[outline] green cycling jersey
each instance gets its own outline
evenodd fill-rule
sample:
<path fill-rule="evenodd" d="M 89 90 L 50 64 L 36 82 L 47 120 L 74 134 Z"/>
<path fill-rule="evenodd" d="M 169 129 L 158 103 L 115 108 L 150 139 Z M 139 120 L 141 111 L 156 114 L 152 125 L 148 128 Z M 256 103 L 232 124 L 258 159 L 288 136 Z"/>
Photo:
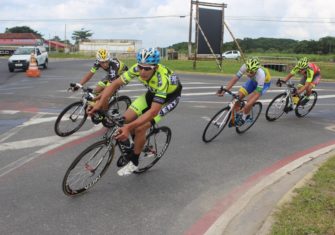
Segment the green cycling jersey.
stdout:
<path fill-rule="evenodd" d="M 178 77 L 174 74 L 172 70 L 161 64 L 158 64 L 156 69 L 152 77 L 147 81 L 143 80 L 140 76 L 139 70 L 138 68 L 138 64 L 134 64 L 128 71 L 124 72 L 121 76 L 122 81 L 127 85 L 132 79 L 137 78 L 143 84 L 147 87 L 149 91 L 155 95 L 154 101 L 160 103 L 165 103 L 167 97 L 174 93 L 174 92 L 178 92 L 180 86 L 180 82 Z"/>

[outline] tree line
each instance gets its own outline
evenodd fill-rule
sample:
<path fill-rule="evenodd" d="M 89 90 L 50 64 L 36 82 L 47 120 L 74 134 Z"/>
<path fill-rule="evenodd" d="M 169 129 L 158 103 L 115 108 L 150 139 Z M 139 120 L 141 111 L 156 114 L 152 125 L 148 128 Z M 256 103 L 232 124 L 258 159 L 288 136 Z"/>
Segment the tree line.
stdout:
<path fill-rule="evenodd" d="M 321 54 L 326 55 L 335 53 L 335 37 L 326 36 L 317 40 L 304 40 L 300 41 L 291 39 L 287 39 L 265 38 L 263 37 L 255 39 L 250 38 L 236 39 L 241 48 L 243 52 L 248 53 L 258 52 L 277 53 L 284 53 L 307 54 Z M 182 42 L 180 43 L 174 44 L 170 47 L 181 53 L 187 53 L 188 49 L 188 42 Z M 223 51 L 232 50 L 237 50 L 238 48 L 235 42 L 228 42 L 223 44 Z M 195 47 L 193 43 L 192 48 Z"/>

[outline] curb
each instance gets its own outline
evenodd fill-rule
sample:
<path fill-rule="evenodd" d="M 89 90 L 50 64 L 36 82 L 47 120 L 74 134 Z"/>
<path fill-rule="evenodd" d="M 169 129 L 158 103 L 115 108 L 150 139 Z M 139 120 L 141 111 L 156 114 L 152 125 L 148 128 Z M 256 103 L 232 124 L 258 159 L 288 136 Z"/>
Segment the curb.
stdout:
<path fill-rule="evenodd" d="M 282 198 L 278 201 L 274 207 L 271 212 L 265 220 L 257 233 L 257 234 L 262 235 L 270 234 L 269 233 L 273 224 L 275 220 L 273 215 L 277 212 L 278 208 L 282 207 L 285 204 L 291 201 L 296 194 L 294 192 L 296 189 L 304 187 L 312 178 L 318 170 L 321 165 L 327 161 L 330 157 L 334 156 L 335 150 L 333 150 L 330 152 L 325 154 L 325 156 L 319 156 L 323 158 L 322 159 L 313 165 L 315 165 L 313 169 L 297 182 L 290 190 L 286 192 Z"/>
<path fill-rule="evenodd" d="M 206 235 L 221 234 L 231 235 L 236 234 L 267 234 L 269 228 L 271 228 L 272 216 L 274 209 L 278 203 L 278 201 L 282 202 L 289 199 L 292 194 L 290 194 L 294 189 L 294 188 L 299 186 L 302 178 L 309 177 L 309 172 L 314 169 L 317 170 L 315 163 L 325 161 L 335 150 L 335 144 L 333 140 L 326 146 L 324 145 L 317 149 L 302 156 L 269 174 L 250 188 L 221 214 L 205 233 Z M 288 186 L 286 182 L 289 178 L 292 182 Z M 294 173 L 300 171 L 299 175 Z M 292 175 L 296 177 L 284 177 L 287 176 L 292 176 Z M 280 186 L 280 184 L 287 187 L 287 188 Z M 272 196 L 280 196 L 276 198 Z"/>

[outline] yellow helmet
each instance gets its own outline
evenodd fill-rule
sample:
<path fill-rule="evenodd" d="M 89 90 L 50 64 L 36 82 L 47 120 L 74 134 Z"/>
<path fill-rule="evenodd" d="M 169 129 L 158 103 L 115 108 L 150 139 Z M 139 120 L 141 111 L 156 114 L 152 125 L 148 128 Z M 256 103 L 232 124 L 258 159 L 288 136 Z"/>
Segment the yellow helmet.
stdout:
<path fill-rule="evenodd" d="M 96 54 L 96 58 L 99 62 L 103 62 L 108 60 L 110 59 L 109 54 L 106 49 L 99 49 Z"/>
<path fill-rule="evenodd" d="M 308 58 L 306 57 L 302 57 L 304 58 L 301 58 L 298 62 L 296 66 L 299 70 L 306 69 L 308 66 Z"/>
<path fill-rule="evenodd" d="M 245 62 L 247 69 L 247 71 L 254 72 L 256 72 L 260 67 L 260 62 L 258 58 L 257 57 L 253 57 L 249 59 Z"/>

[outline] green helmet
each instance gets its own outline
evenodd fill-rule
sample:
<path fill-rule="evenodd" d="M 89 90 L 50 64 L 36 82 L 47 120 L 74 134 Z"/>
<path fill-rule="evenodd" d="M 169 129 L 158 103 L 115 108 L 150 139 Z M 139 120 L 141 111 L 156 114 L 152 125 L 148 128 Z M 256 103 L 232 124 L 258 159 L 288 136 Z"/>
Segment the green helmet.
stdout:
<path fill-rule="evenodd" d="M 308 66 L 308 58 L 306 57 L 304 57 L 300 59 L 297 64 L 296 67 L 301 70 L 304 69 L 306 69 Z"/>
<path fill-rule="evenodd" d="M 258 58 L 256 57 L 254 57 L 249 59 L 245 62 L 247 69 L 247 71 L 254 72 L 256 72 L 260 67 L 260 63 Z"/>

